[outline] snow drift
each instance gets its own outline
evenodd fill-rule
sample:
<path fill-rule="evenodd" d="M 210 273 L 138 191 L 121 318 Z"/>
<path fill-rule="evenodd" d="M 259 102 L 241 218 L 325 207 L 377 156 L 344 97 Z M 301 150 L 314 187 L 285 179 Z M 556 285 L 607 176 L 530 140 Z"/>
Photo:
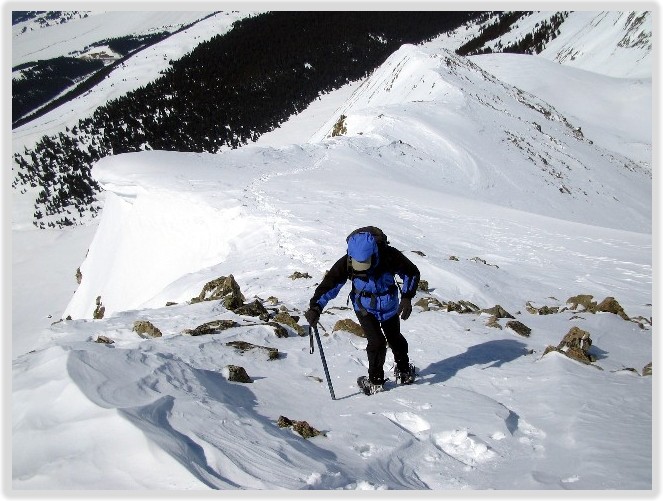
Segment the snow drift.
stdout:
<path fill-rule="evenodd" d="M 367 197 L 365 186 L 371 186 L 371 193 L 400 193 L 404 200 L 423 189 L 433 197 L 464 197 L 555 218 L 638 232 L 651 228 L 650 170 L 577 134 L 567 118 L 546 102 L 500 81 L 467 60 L 449 53 L 404 46 L 355 92 L 342 112 L 347 133 L 334 141 L 287 149 L 251 147 L 218 155 L 167 154 L 156 152 L 129 154 L 101 160 L 92 172 L 108 195 L 100 227 L 82 269 L 83 281 L 64 315 L 89 319 L 100 296 L 107 313 L 145 306 L 146 302 L 180 277 L 226 260 L 232 245 L 242 247 L 242 240 L 253 239 L 256 246 L 269 232 L 269 226 L 249 214 L 245 206 L 258 205 L 270 218 L 276 232 L 279 210 L 266 205 L 257 186 L 281 175 L 300 182 L 331 170 L 337 177 L 338 206 L 347 197 Z M 244 267 L 252 263 L 245 255 Z"/>
<path fill-rule="evenodd" d="M 642 370 L 652 359 L 652 314 L 651 163 L 629 157 L 626 150 L 595 139 L 585 107 L 557 106 L 562 100 L 552 85 L 545 99 L 506 83 L 467 60 L 437 49 L 434 43 L 424 48 L 404 47 L 315 128 L 298 129 L 296 117 L 288 124 L 290 140 L 213 155 L 145 152 L 104 159 L 92 171 L 106 191 L 105 211 L 81 269 L 82 281 L 61 320 L 40 331 L 33 350 L 15 357 L 13 364 L 12 447 L 13 489 L 336 489 L 340 490 L 445 489 L 647 490 L 652 488 L 652 379 Z M 419 377 L 418 382 L 367 398 L 355 388 L 356 376 L 366 373 L 365 340 L 335 327 L 337 320 L 352 319 L 343 290 L 322 315 L 322 340 L 337 400 L 330 399 L 318 353 L 309 354 L 309 342 L 292 327 L 284 327 L 289 336 L 277 337 L 273 326 L 227 309 L 219 301 L 189 302 L 208 281 L 233 274 L 246 298 L 301 316 L 317 282 L 344 250 L 344 238 L 354 227 L 376 224 L 417 264 L 429 286 L 414 299 L 426 299 L 402 325 Z M 593 363 L 586 365 L 557 352 L 542 355 L 574 326 L 591 333 Z M 434 307 L 466 300 L 485 310 L 498 305 L 532 329 L 529 336 L 518 335 L 503 319 L 479 312 L 467 314 Z M 570 309 L 567 299 L 580 294 L 617 298 L 630 319 L 612 313 Z M 308 440 L 277 424 L 281 416 L 306 421 L 324 434 Z M 235 323 L 226 330 L 203 336 L 187 335 L 188 330 L 219 319 Z M 240 351 L 228 344 L 239 340 L 279 350 L 279 358 L 270 361 L 261 350 Z M 132 329 L 138 319 L 156 325 L 163 336 L 145 340 Z M 225 375 L 230 364 L 244 366 L 252 383 L 229 382 Z M 589 73 L 569 68 L 558 79 L 589 77 Z M 103 319 L 91 319 L 98 297 L 106 309 Z M 336 123 L 346 126 L 343 135 L 329 137 Z M 505 61 L 505 65 L 527 65 L 531 58 Z M 292 279 L 295 271 L 307 272 L 311 278 Z M 545 305 L 558 313 L 533 314 Z M 389 353 L 385 370 L 394 365 Z"/>

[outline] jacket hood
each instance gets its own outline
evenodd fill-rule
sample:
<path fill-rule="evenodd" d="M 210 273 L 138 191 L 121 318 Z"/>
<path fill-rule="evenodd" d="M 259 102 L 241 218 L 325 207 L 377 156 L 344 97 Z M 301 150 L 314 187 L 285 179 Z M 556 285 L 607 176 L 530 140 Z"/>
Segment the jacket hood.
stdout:
<path fill-rule="evenodd" d="M 348 240 L 348 255 L 356 261 L 366 261 L 373 255 L 377 253 L 377 244 L 372 234 L 368 233 L 358 233 L 351 236 Z"/>

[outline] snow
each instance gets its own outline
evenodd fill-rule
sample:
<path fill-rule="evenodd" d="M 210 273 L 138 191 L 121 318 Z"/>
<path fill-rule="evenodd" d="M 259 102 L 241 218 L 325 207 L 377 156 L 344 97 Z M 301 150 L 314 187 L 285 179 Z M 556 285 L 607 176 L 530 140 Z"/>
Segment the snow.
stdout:
<path fill-rule="evenodd" d="M 564 306 L 571 295 L 592 294 L 597 302 L 614 295 L 630 317 L 652 318 L 652 187 L 651 122 L 637 115 L 651 100 L 651 81 L 609 77 L 527 56 L 495 55 L 463 59 L 442 50 L 447 40 L 398 50 L 368 80 L 329 94 L 253 145 L 215 155 L 152 151 L 104 158 L 92 170 L 105 191 L 104 214 L 91 226 L 48 231 L 14 228 L 12 256 L 12 489 L 81 490 L 405 490 L 651 490 L 653 486 L 653 378 L 639 375 L 653 357 L 653 326 L 629 322 L 613 314 L 570 311 L 549 315 L 528 314 L 526 305 Z M 416 308 L 401 326 L 419 373 L 418 382 L 366 397 L 355 388 L 356 377 L 366 373 L 366 340 L 332 328 L 337 320 L 355 317 L 346 307 L 347 286 L 322 314 L 320 334 L 336 400 L 330 398 L 319 353 L 292 330 L 282 339 L 255 318 L 237 315 L 215 301 L 188 304 L 208 281 L 233 274 L 247 300 L 274 298 L 300 317 L 323 274 L 344 252 L 345 236 L 356 227 L 375 224 L 418 266 L 432 291 L 416 294 L 444 301 L 470 301 L 484 309 L 498 304 L 533 330 L 530 337 L 521 337 L 500 320 L 500 328 L 486 326 L 489 316 Z M 557 345 L 573 325 L 590 332 L 597 361 L 590 367 L 544 348 Z M 280 415 L 307 422 L 325 434 L 308 440 L 276 424 Z M 193 337 L 182 332 L 218 318 L 235 320 L 240 325 L 216 334 Z M 281 357 L 271 361 L 257 350 L 242 354 L 225 343 L 238 340 L 279 349 Z M 146 340 L 132 331 L 135 320 L 150 320 L 164 335 Z M 247 384 L 228 382 L 226 366 L 243 365 L 254 382 Z M 333 138 L 328 135 L 341 114 L 346 115 L 347 134 Z M 98 296 L 106 309 L 104 319 L 91 319 Z M 583 129 L 585 139 L 578 140 L 560 117 Z M 311 279 L 290 279 L 294 271 L 309 272 Z M 83 278 L 79 286 L 73 277 L 79 265 Z M 115 341 L 110 345 L 95 342 L 101 335 Z M 642 87 L 637 97 L 624 91 Z M 389 351 L 385 370 L 394 365 Z M 573 94 L 562 82 L 573 82 Z"/>
<path fill-rule="evenodd" d="M 12 145 L 14 151 L 22 151 L 25 147 L 30 148 L 45 135 L 53 135 L 77 124 L 80 119 L 91 116 L 98 107 L 137 89 L 158 78 L 170 65 L 170 61 L 180 59 L 197 45 L 229 30 L 234 22 L 250 14 L 246 12 L 188 12 L 184 11 L 162 12 L 132 12 L 128 17 L 126 12 L 112 12 L 97 12 L 85 19 L 26 33 L 22 37 L 31 36 L 27 42 L 21 38 L 19 43 L 15 41 L 12 53 L 12 66 L 38 58 L 45 59 L 62 55 L 68 55 L 82 50 L 91 43 L 108 37 L 157 32 L 189 24 L 194 24 L 135 54 L 113 70 L 104 80 L 82 95 L 60 106 L 56 109 L 12 131 Z M 44 38 L 54 42 L 41 51 L 30 49 L 34 37 L 34 43 L 44 44 Z M 30 51 L 23 55 L 21 47 L 26 47 Z M 20 28 L 20 24 L 13 27 L 14 31 Z"/>

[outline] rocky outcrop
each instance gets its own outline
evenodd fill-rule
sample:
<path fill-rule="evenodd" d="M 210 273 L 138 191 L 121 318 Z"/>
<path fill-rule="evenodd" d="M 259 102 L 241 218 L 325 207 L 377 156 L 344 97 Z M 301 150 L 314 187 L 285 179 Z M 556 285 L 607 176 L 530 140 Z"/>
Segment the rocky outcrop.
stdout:
<path fill-rule="evenodd" d="M 229 365 L 225 367 L 225 373 L 228 381 L 243 383 L 251 383 L 253 382 L 243 367 L 235 365 Z"/>
<path fill-rule="evenodd" d="M 277 348 L 255 345 L 245 341 L 238 340 L 234 341 L 230 341 L 225 344 L 238 350 L 243 353 L 253 350 L 260 352 L 264 352 L 268 360 L 275 360 L 279 358 L 279 352 Z"/>
<path fill-rule="evenodd" d="M 588 313 L 594 313 L 603 312 L 617 314 L 625 320 L 630 321 L 630 319 L 618 301 L 613 297 L 607 297 L 600 303 L 595 302 L 592 295 L 579 295 L 571 297 L 567 300 L 567 304 L 571 310 L 577 310 L 581 305 Z"/>
<path fill-rule="evenodd" d="M 96 297 L 96 305 L 95 309 L 93 313 L 93 319 L 103 319 L 105 312 L 105 308 L 102 303 L 101 300 L 101 296 Z"/>
<path fill-rule="evenodd" d="M 295 318 L 285 309 L 283 309 L 274 316 L 272 320 L 281 324 L 283 324 L 291 328 L 300 336 L 304 336 L 308 335 L 305 328 L 297 323 L 299 318 Z"/>
<path fill-rule="evenodd" d="M 269 312 L 259 300 L 255 299 L 253 302 L 241 305 L 233 308 L 234 305 L 226 305 L 224 301 L 224 305 L 228 309 L 239 315 L 258 317 L 262 320 L 265 321 L 269 320 L 270 317 Z"/>
<path fill-rule="evenodd" d="M 545 305 L 538 308 L 533 305 L 531 301 L 527 301 L 526 305 L 526 309 L 529 313 L 537 315 L 546 315 L 558 313 L 560 308 L 558 306 L 550 307 Z"/>
<path fill-rule="evenodd" d="M 573 359 L 586 364 L 591 364 L 596 361 L 596 358 L 588 352 L 592 345 L 592 341 L 589 332 L 583 330 L 574 325 L 564 337 L 557 347 L 552 346 L 548 346 L 544 352 L 544 356 L 552 351 L 557 351 Z"/>
<path fill-rule="evenodd" d="M 511 320 L 506 323 L 506 327 L 512 330 L 518 334 L 524 337 L 529 337 L 531 333 L 531 329 L 521 322 L 516 320 Z"/>
<path fill-rule="evenodd" d="M 529 313 L 539 315 L 544 315 L 560 313 L 570 310 L 580 313 L 588 313 L 592 314 L 601 313 L 610 313 L 615 314 L 627 321 L 637 323 L 639 327 L 643 330 L 652 325 L 652 320 L 641 316 L 631 318 L 627 315 L 624 309 L 614 297 L 609 296 L 599 303 L 595 301 L 593 295 L 587 294 L 580 294 L 569 298 L 566 302 L 566 306 L 562 307 L 558 306 L 547 306 L 535 307 L 530 300 L 526 304 L 526 309 Z M 575 316 L 571 318 L 582 318 Z"/>
<path fill-rule="evenodd" d="M 245 299 L 233 275 L 232 274 L 227 277 L 222 276 L 205 284 L 200 294 L 196 297 L 191 299 L 191 303 L 195 303 L 203 301 L 218 300 L 222 300 L 230 296 L 232 297 L 241 304 L 243 303 Z"/>
<path fill-rule="evenodd" d="M 143 320 L 138 320 L 134 322 L 132 330 L 137 333 L 140 337 L 148 339 L 153 338 L 162 337 L 161 331 L 149 321 Z"/>
<path fill-rule="evenodd" d="M 436 310 L 441 310 L 444 306 L 439 300 L 433 297 L 422 297 L 415 302 L 413 306 L 419 306 L 425 311 Z"/>
<path fill-rule="evenodd" d="M 308 439 L 320 435 L 326 436 L 324 433 L 316 429 L 311 426 L 305 421 L 300 421 L 292 420 L 286 417 L 281 415 L 278 419 L 277 424 L 280 428 L 291 428 L 300 435 L 304 438 Z"/>
<path fill-rule="evenodd" d="M 331 332 L 340 331 L 344 331 L 349 332 L 359 337 L 366 338 L 365 334 L 361 326 L 356 322 L 351 319 L 344 319 L 336 322 Z"/>
<path fill-rule="evenodd" d="M 623 308 L 619 303 L 614 297 L 606 297 L 602 302 L 598 304 L 596 308 L 598 312 L 604 312 L 616 314 L 625 320 L 630 321 L 629 316 L 625 312 Z"/>
<path fill-rule="evenodd" d="M 275 333 L 277 337 L 281 338 L 285 338 L 289 337 L 289 334 L 287 329 L 277 322 L 273 322 L 269 321 L 271 322 L 267 322 L 263 325 L 267 325 L 273 328 Z"/>
<path fill-rule="evenodd" d="M 310 279 L 312 278 L 307 271 L 303 273 L 296 270 L 293 274 L 288 277 L 289 278 L 293 280 L 305 278 L 303 279 Z"/>
<path fill-rule="evenodd" d="M 236 321 L 227 319 L 221 319 L 208 322 L 198 326 L 193 329 L 185 329 L 182 333 L 187 335 L 196 336 L 211 334 L 216 334 L 228 329 L 239 326 L 239 325 Z"/>
<path fill-rule="evenodd" d="M 497 318 L 508 318 L 512 319 L 516 318 L 507 311 L 500 305 L 495 305 L 494 307 L 487 309 L 482 309 L 480 312 L 489 314 L 494 316 Z"/>

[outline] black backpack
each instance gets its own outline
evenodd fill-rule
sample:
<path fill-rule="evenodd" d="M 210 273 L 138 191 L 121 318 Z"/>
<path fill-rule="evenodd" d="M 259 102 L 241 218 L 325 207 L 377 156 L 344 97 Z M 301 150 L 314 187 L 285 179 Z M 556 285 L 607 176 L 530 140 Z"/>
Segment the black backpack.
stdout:
<path fill-rule="evenodd" d="M 379 248 L 380 248 L 389 244 L 388 238 L 384 232 L 380 228 L 373 226 L 367 226 L 356 229 L 347 236 L 346 241 L 347 243 L 353 235 L 360 233 L 371 233 L 373 236 Z"/>

